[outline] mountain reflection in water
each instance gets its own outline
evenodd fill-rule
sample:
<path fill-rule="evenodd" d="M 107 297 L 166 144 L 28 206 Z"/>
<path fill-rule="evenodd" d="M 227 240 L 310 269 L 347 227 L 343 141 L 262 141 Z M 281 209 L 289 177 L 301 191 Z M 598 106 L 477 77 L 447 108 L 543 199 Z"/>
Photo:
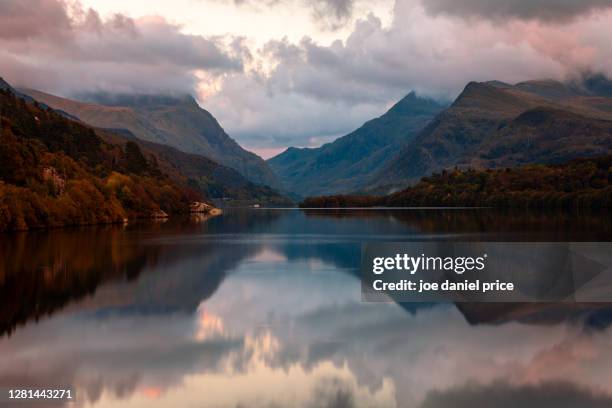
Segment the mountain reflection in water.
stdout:
<path fill-rule="evenodd" d="M 458 240 L 609 241 L 610 221 L 607 214 L 507 213 L 489 210 L 319 211 L 279 210 L 230 210 L 221 216 L 199 222 L 184 220 L 120 227 L 102 227 L 15 234 L 0 237 L 0 386 L 75 386 L 80 406 L 105 407 L 240 407 L 483 407 L 494 398 L 507 406 L 612 407 L 612 309 L 605 305 L 503 304 L 378 304 L 361 302 L 358 268 L 361 242 L 445 239 Z"/>

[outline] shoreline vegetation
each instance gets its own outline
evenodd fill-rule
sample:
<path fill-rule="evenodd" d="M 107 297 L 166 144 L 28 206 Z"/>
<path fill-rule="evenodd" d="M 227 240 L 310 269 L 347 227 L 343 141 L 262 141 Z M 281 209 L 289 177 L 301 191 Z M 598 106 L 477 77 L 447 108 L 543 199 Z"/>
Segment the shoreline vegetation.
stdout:
<path fill-rule="evenodd" d="M 446 170 L 423 179 L 413 186 L 385 196 L 361 195 L 336 195 L 307 198 L 299 204 L 299 208 L 365 208 L 378 207 L 382 208 L 399 207 L 480 207 L 546 209 L 595 209 L 612 208 L 612 155 L 600 157 L 577 159 L 561 165 L 544 165 L 540 164 L 528 165 L 516 168 L 492 169 L 460 169 Z"/>
<path fill-rule="evenodd" d="M 213 212 L 214 207 L 196 190 L 178 183 L 163 173 L 155 157 L 144 155 L 137 143 L 128 141 L 124 146 L 108 143 L 97 134 L 95 129 L 70 119 L 51 109 L 37 103 L 24 100 L 10 90 L 0 90 L 0 232 L 75 226 L 124 223 L 128 220 L 144 218 L 165 218 L 172 214 L 181 214 Z M 202 204 L 199 210 L 191 208 L 197 204 Z"/>

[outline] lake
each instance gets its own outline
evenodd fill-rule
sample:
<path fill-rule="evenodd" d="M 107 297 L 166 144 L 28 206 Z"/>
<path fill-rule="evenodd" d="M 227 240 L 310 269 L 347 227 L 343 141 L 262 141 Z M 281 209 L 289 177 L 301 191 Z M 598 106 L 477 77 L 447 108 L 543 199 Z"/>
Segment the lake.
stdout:
<path fill-rule="evenodd" d="M 528 213 L 487 210 L 359 210 L 235 209 L 213 218 L 169 220 L 165 222 L 22 233 L 0 236 L 0 385 L 4 387 L 75 387 L 78 407 L 412 407 L 422 408 L 487 406 L 493 397 L 496 407 L 612 407 L 612 305 L 367 303 L 361 301 L 359 270 L 361 242 L 438 240 L 527 241 L 610 241 L 612 232 L 609 214 Z"/>

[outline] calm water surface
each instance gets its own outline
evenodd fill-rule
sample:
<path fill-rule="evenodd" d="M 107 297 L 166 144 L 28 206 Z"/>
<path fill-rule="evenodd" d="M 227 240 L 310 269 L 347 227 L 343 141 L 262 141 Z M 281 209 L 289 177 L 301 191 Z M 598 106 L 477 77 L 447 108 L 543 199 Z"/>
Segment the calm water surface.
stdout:
<path fill-rule="evenodd" d="M 358 272 L 361 242 L 425 240 L 560 240 L 611 241 L 609 215 L 502 213 L 488 210 L 366 211 L 231 210 L 216 218 L 116 227 L 102 227 L 0 236 L 0 386 L 74 386 L 80 407 L 481 407 L 498 400 L 496 407 L 612 407 L 612 307 L 604 305 L 485 305 L 362 303 Z"/>

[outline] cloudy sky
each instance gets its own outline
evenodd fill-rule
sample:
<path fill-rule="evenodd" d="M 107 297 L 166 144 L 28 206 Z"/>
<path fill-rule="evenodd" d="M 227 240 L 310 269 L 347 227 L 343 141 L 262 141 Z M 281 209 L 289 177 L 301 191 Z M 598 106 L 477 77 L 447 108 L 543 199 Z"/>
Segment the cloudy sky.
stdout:
<path fill-rule="evenodd" d="M 563 79 L 587 70 L 612 74 L 612 0 L 170 0 L 0 0 L 0 75 L 10 82 L 66 96 L 74 96 L 97 91 L 151 93 L 192 93 L 242 145 L 267 157 L 289 146 L 316 146 L 348 132 L 374 116 L 379 116 L 393 103 L 411 90 L 444 100 L 456 96 L 467 81 L 497 79 L 511 82 L 544 77 Z"/>

